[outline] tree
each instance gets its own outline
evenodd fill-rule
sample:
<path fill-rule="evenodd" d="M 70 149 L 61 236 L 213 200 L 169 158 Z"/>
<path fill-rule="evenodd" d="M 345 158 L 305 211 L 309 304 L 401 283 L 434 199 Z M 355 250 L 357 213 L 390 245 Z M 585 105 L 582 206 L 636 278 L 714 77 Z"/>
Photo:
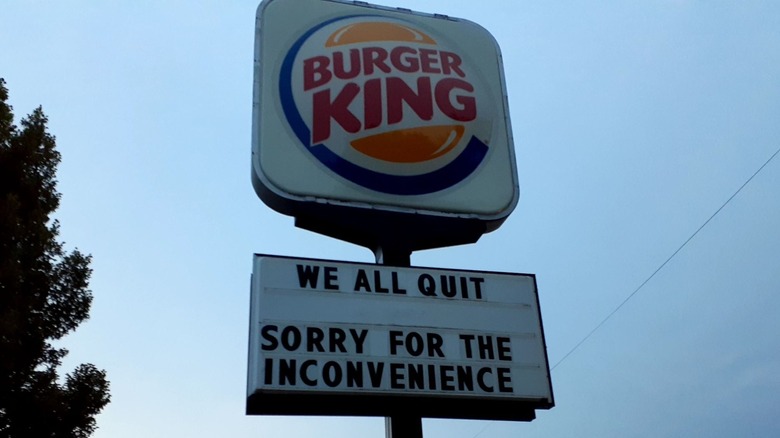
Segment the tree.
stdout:
<path fill-rule="evenodd" d="M 109 387 L 105 372 L 90 364 L 81 364 L 62 381 L 56 372 L 68 350 L 51 345 L 88 318 L 92 295 L 88 287 L 91 257 L 76 250 L 67 253 L 58 239 L 60 223 L 49 216 L 59 207 L 60 195 L 56 189 L 56 170 L 61 158 L 56 148 L 55 138 L 47 132 L 47 119 L 40 106 L 21 122 L 21 129 L 14 125 L 12 106 L 7 104 L 8 92 L 4 80 L 0 77 L 0 437 L 89 437 L 96 428 L 95 417 L 110 400 Z"/>

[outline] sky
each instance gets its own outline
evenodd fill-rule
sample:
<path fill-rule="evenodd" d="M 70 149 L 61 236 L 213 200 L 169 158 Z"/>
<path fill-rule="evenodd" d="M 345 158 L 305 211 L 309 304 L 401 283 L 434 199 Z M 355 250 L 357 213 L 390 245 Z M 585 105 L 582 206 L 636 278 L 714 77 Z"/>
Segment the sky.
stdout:
<path fill-rule="evenodd" d="M 780 157 L 771 161 L 668 262 L 664 264 L 780 147 L 780 2 L 652 0 L 640 2 L 416 1 L 388 0 L 384 5 L 467 18 L 492 32 L 502 50 L 520 189 L 519 205 L 503 225 L 474 244 L 413 253 L 412 265 L 536 274 L 556 405 L 529 423 L 516 422 L 424 419 L 424 435 L 429 438 L 523 437 L 776 436 L 780 428 L 780 317 Z M 369 250 L 293 227 L 293 219 L 275 212 L 260 202 L 250 183 L 252 84 L 256 1 L 75 1 L 5 0 L 0 11 L 0 76 L 6 79 L 17 120 L 42 104 L 63 159 L 58 174 L 62 203 L 56 214 L 66 246 L 92 254 L 94 300 L 90 319 L 60 343 L 70 351 L 61 372 L 87 361 L 108 372 L 112 401 L 98 418 L 97 438 L 148 437 L 382 437 L 383 418 L 244 416 L 250 279 L 253 253 L 373 263 Z M 631 295 L 630 299 L 572 353 L 572 349 Z M 635 295 L 631 293 L 663 266 Z"/>

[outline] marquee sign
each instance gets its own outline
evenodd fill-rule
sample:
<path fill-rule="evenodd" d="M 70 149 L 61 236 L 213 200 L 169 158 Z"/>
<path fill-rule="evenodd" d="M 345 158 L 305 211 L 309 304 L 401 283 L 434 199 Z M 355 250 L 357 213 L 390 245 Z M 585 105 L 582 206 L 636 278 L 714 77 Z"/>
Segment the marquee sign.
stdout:
<path fill-rule="evenodd" d="M 422 268 L 396 268 L 376 265 L 256 255 L 252 283 L 247 410 L 248 414 L 347 415 L 389 416 L 398 412 L 429 417 L 517 420 L 533 420 L 535 408 L 549 409 L 554 405 L 535 280 L 532 275 Z"/>
<path fill-rule="evenodd" d="M 327 0 L 265 0 L 258 9 L 253 127 L 253 183 L 261 199 L 280 212 L 296 216 L 338 217 L 365 215 L 369 219 L 387 214 L 439 219 L 457 233 L 459 224 L 480 223 L 482 233 L 497 227 L 515 207 L 518 196 L 515 165 L 500 56 L 494 39 L 484 29 L 468 21 L 361 4 Z M 371 220 L 349 225 L 376 236 L 379 232 Z M 435 220 L 426 226 L 440 228 Z"/>

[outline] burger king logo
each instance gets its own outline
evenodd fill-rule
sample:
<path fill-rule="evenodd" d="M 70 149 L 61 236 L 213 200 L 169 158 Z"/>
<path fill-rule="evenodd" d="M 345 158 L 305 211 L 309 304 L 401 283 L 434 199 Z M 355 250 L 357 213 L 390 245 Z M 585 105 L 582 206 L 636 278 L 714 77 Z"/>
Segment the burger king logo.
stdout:
<path fill-rule="evenodd" d="M 406 21 L 382 16 L 360 15 L 332 19 L 314 26 L 297 39 L 285 55 L 280 70 L 279 89 L 284 116 L 295 136 L 312 156 L 331 171 L 355 184 L 374 191 L 394 195 L 419 195 L 437 192 L 456 185 L 474 173 L 486 158 L 495 112 L 488 91 L 476 68 L 457 48 L 447 44 L 446 39 Z"/>

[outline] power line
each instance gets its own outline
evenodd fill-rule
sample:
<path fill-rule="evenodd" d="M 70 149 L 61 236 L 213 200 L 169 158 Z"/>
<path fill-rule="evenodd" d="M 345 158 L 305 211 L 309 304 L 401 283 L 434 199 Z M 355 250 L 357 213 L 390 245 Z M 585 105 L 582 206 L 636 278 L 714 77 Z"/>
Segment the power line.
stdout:
<path fill-rule="evenodd" d="M 686 240 L 650 275 L 612 311 L 572 348 L 554 365 L 550 368 L 553 370 L 564 361 L 584 343 L 614 315 L 633 297 L 660 271 L 717 215 L 741 192 L 743 188 L 753 180 L 780 152 L 780 148 L 773 154 L 723 203 L 687 240 Z"/>

